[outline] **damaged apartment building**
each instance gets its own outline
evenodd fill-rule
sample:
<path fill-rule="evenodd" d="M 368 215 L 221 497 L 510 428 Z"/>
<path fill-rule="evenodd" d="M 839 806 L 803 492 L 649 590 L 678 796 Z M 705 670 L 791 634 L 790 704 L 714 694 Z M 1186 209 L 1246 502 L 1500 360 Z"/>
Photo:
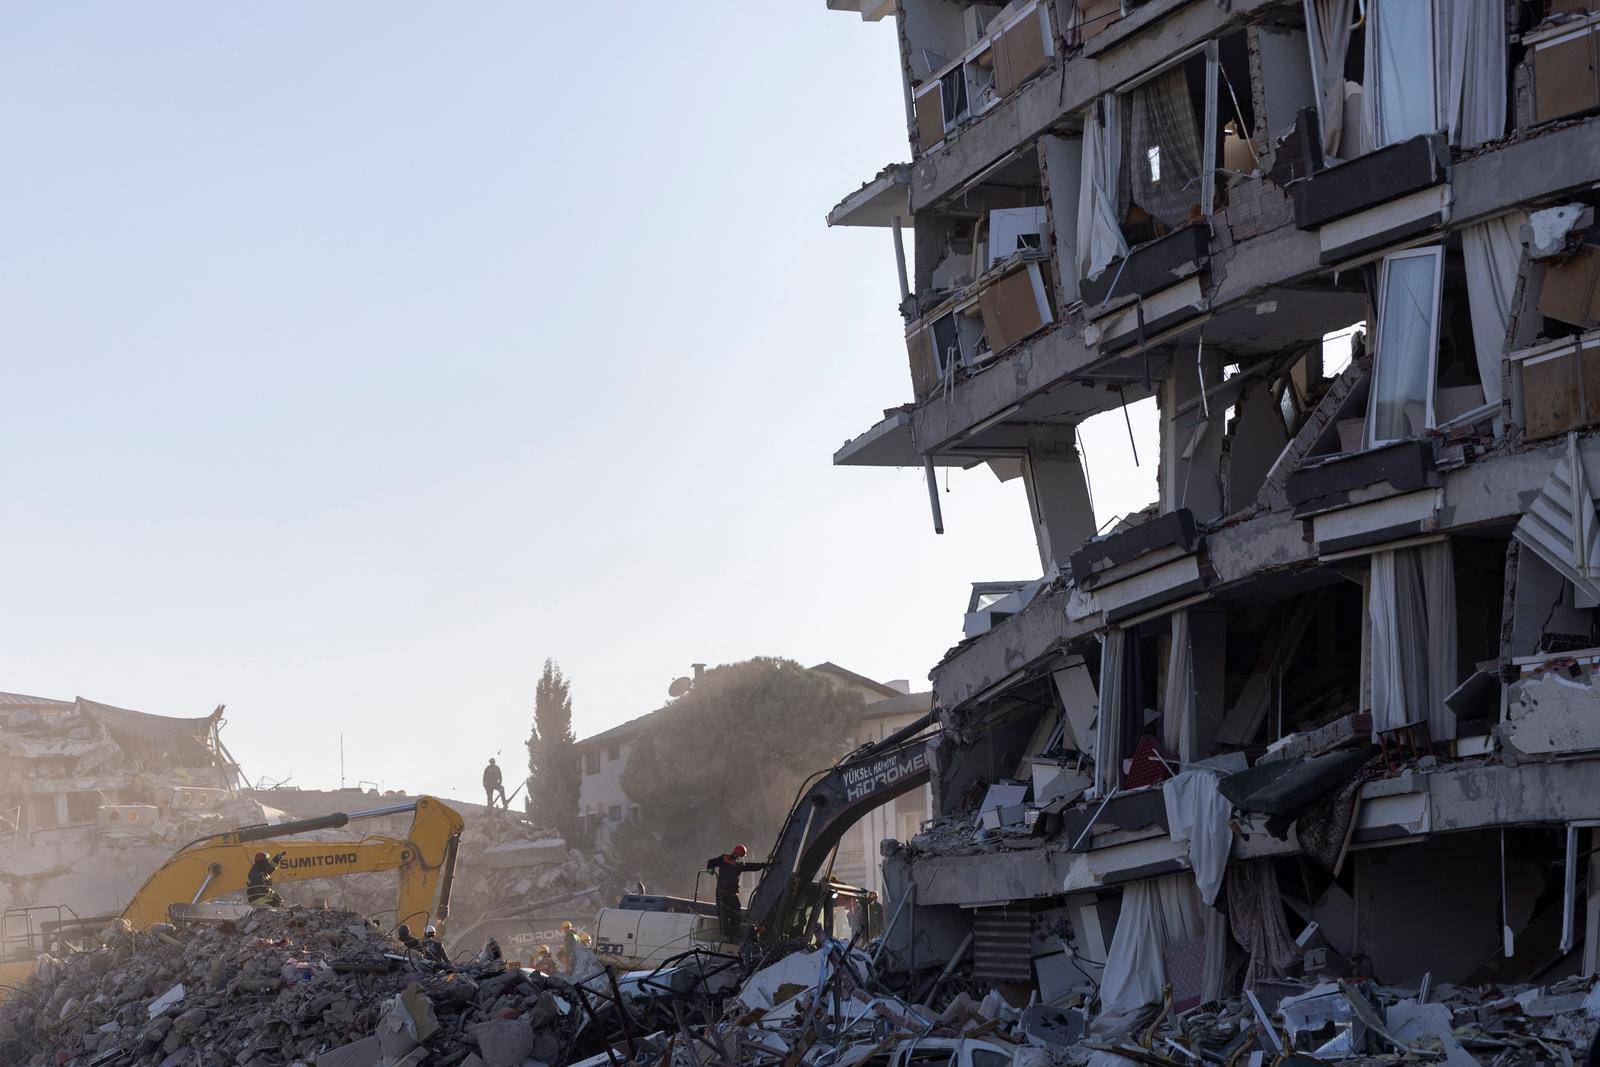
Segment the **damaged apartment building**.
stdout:
<path fill-rule="evenodd" d="M 1023 482 L 1041 564 L 1036 582 L 975 584 L 962 640 L 935 667 L 934 821 L 912 840 L 884 846 L 894 956 L 917 969 L 969 952 L 979 977 L 1035 985 L 1046 1000 L 1081 991 L 1108 1032 L 1163 1000 L 1193 1006 L 1280 977 L 1362 974 L 1386 983 L 1543 981 L 1596 970 L 1600 948 L 1600 405 L 1600 12 L 1581 0 L 1020 0 L 1002 6 L 950 0 L 827 0 L 828 6 L 895 27 L 912 161 L 891 165 L 833 209 L 828 223 L 889 230 L 899 276 L 912 398 L 841 448 L 836 464 L 924 469 L 936 531 L 962 516 L 941 513 L 937 469 L 983 465 Z M 1159 414 L 1158 500 L 1097 530 L 1076 431 L 1083 420 L 1153 397 Z"/>

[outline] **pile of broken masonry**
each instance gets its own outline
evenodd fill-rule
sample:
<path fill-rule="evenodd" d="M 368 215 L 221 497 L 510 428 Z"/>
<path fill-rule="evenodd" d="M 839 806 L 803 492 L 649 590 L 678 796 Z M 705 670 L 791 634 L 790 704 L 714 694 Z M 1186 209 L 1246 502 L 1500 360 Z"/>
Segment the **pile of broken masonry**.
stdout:
<path fill-rule="evenodd" d="M 162 924 L 139 934 L 114 924 L 101 947 L 60 960 L 48 958 L 0 1010 L 0 1063 L 30 1067 L 598 1067 L 708 1067 L 737 1064 L 828 1067 L 885 1064 L 894 1051 L 917 1050 L 910 1063 L 967 1067 L 1154 1064 L 1446 1063 L 1452 1067 L 1586 1062 L 1600 1022 L 1600 985 L 1576 976 L 1542 987 L 1439 987 L 1400 991 L 1361 978 L 1259 982 L 1244 996 L 1176 1012 L 1169 1005 L 1114 1038 L 1098 1032 L 1079 1005 L 1014 1004 L 995 990 L 980 998 L 952 989 L 972 983 L 942 974 L 898 994 L 875 966 L 875 953 L 835 942 L 764 963 L 745 979 L 700 960 L 701 977 L 609 975 L 585 952 L 575 982 L 479 958 L 448 965 L 424 960 L 354 913 L 296 907 L 256 912 L 240 923 L 177 928 Z M 608 1008 L 619 991 L 629 1010 L 625 1020 Z"/>
<path fill-rule="evenodd" d="M 620 1046 L 573 1066 L 594 1067 L 622 1060 L 657 1067 L 763 1064 L 769 1067 L 882 1065 L 895 1049 L 916 1055 L 898 1062 L 941 1067 L 1080 1065 L 1238 1065 L 1443 1063 L 1456 1067 L 1586 1063 L 1600 1024 L 1600 985 L 1576 976 L 1546 986 L 1392 989 L 1364 979 L 1263 982 L 1248 994 L 1181 1012 L 1163 1008 L 1117 1038 L 1100 1035 L 1079 1009 L 1031 1003 L 1015 1006 L 994 990 L 979 1000 L 964 992 L 934 1001 L 936 1008 L 901 998 L 884 987 L 868 953 L 836 943 L 814 952 L 796 953 L 755 972 L 728 1002 L 719 1022 L 702 1028 L 668 1027 Z"/>
<path fill-rule="evenodd" d="M 298 908 L 259 910 L 241 922 L 178 929 L 162 923 L 137 933 L 116 924 L 103 936 L 104 946 L 63 959 L 43 957 L 37 970 L 0 1008 L 0 1062 L 11 1067 L 287 1067 L 421 1067 L 521 1067 L 526 1063 L 564 1063 L 580 1020 L 577 1001 L 566 982 L 483 958 L 448 966 L 423 959 L 353 912 Z"/>

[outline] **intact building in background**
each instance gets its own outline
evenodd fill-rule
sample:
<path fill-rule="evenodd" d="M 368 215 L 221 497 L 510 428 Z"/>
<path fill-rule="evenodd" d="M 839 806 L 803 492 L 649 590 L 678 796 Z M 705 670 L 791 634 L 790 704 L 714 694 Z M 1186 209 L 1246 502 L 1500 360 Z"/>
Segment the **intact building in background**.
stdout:
<path fill-rule="evenodd" d="M 911 161 L 891 164 L 829 212 L 830 225 L 884 228 L 884 270 L 898 272 L 906 345 L 905 400 L 835 453 L 837 465 L 919 467 L 928 477 L 934 531 L 963 522 L 933 490 L 938 467 L 984 464 L 1024 485 L 1040 563 L 1035 579 L 975 585 L 959 641 L 930 671 L 941 733 L 931 795 L 937 820 L 885 861 L 891 898 L 917 894 L 889 941 L 894 959 L 923 968 L 949 957 L 971 933 L 979 977 L 1036 984 L 1046 999 L 1099 989 L 1106 1035 L 1171 993 L 1178 1010 L 1278 975 L 1363 973 L 1397 984 L 1539 981 L 1595 970 L 1600 943 L 1600 699 L 1600 524 L 1593 497 L 1600 463 L 1600 236 L 1594 210 L 1600 167 L 1600 19 L 1582 0 L 1018 0 L 1005 6 L 941 0 L 827 0 L 828 5 L 893 27 Z M 1077 443 L 1080 422 L 1153 396 L 1160 417 L 1156 500 L 1099 528 Z"/>
<path fill-rule="evenodd" d="M 575 747 L 582 764 L 580 814 L 596 832 L 597 845 L 603 845 L 615 824 L 639 817 L 641 810 L 624 791 L 621 779 L 637 737 L 656 711 L 578 741 Z M 861 696 L 864 704 L 860 724 L 851 746 L 880 738 L 927 712 L 928 694 L 910 695 L 907 681 L 879 682 L 826 661 L 808 669 L 837 687 Z M 853 833 L 840 848 L 835 864 L 835 878 L 869 888 L 877 888 L 877 863 L 865 864 L 861 857 L 876 854 L 878 837 L 866 844 Z M 898 810 L 918 825 L 930 815 L 925 789 L 917 802 L 901 797 Z M 880 809 L 861 821 L 863 833 L 870 826 L 892 826 L 898 816 L 886 815 Z M 904 715 L 903 705 L 922 701 L 922 712 Z M 758 857 L 768 842 L 747 842 Z M 703 673 L 704 664 L 696 664 L 695 680 Z"/>

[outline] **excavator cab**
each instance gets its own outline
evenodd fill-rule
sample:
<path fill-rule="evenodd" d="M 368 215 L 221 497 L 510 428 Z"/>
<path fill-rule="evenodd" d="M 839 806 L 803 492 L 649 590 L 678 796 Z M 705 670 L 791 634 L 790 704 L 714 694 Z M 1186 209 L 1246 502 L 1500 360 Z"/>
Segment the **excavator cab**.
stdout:
<path fill-rule="evenodd" d="M 795 905 L 786 918 L 783 930 L 785 938 L 809 940 L 821 935 L 836 940 L 866 942 L 881 933 L 882 915 L 875 893 L 830 878 L 821 881 L 802 884 L 795 889 Z"/>

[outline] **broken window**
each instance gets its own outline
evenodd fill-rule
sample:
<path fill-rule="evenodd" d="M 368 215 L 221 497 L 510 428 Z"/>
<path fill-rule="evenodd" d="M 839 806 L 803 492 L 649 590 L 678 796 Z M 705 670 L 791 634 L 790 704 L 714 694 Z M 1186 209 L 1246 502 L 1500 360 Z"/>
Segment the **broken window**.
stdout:
<path fill-rule="evenodd" d="M 1135 83 L 1102 98 L 1085 117 L 1077 231 L 1079 275 L 1093 278 L 1130 246 L 1150 241 L 1212 214 L 1217 205 L 1215 176 L 1220 159 L 1241 171 L 1255 169 L 1252 141 L 1255 119 L 1247 38 L 1243 32 L 1196 47 Z"/>
<path fill-rule="evenodd" d="M 1496 309 L 1497 295 L 1514 285 L 1515 267 L 1508 278 L 1499 264 L 1516 263 L 1517 250 L 1488 254 L 1472 234 L 1457 233 L 1444 244 L 1398 251 L 1384 258 L 1378 270 L 1376 345 L 1364 439 L 1369 448 L 1421 435 L 1426 430 L 1482 418 L 1498 400 L 1505 317 Z"/>
<path fill-rule="evenodd" d="M 1046 68 L 1055 56 L 1055 36 L 1050 24 L 1049 3 L 1033 0 L 1005 13 L 990 5 L 974 5 L 964 8 L 940 0 L 912 0 L 902 5 L 904 38 L 913 74 L 913 115 L 919 150 L 925 153 L 970 120 L 985 113 L 1024 82 Z"/>
<path fill-rule="evenodd" d="M 1392 254 L 1384 259 L 1379 278 L 1377 353 L 1369 408 L 1367 438 L 1369 447 L 1416 436 L 1433 424 L 1432 402 L 1439 319 L 1442 248 L 1436 246 Z"/>

